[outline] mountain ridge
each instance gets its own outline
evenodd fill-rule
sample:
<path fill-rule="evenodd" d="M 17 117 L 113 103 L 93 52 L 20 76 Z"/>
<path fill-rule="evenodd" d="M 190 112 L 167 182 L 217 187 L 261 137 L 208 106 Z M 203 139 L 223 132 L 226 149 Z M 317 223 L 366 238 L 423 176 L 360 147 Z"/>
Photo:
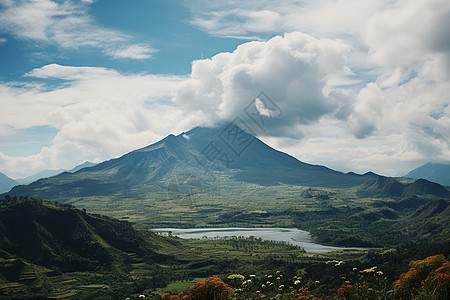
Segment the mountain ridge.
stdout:
<path fill-rule="evenodd" d="M 6 199 L 0 202 L 0 230 L 3 234 L 0 238 L 0 250 L 14 255 L 36 264 L 51 268 L 59 268 L 65 272 L 72 272 L 85 269 L 94 270 L 98 268 L 116 269 L 119 273 L 129 268 L 128 252 L 138 253 L 149 261 L 157 259 L 163 261 L 164 257 L 154 251 L 161 247 L 157 243 L 167 243 L 165 239 L 151 232 L 140 232 L 133 228 L 130 223 L 99 215 L 90 214 L 66 204 L 56 204 L 41 200 L 27 197 L 6 197 Z"/>
<path fill-rule="evenodd" d="M 112 159 L 78 171 L 73 174 L 66 172 L 50 178 L 41 179 L 26 186 L 17 186 L 10 190 L 9 195 L 23 195 L 54 200 L 66 197 L 109 195 L 120 193 L 126 194 L 128 190 L 133 190 L 135 195 L 149 188 L 159 191 L 166 189 L 163 185 L 179 174 L 188 172 L 200 178 L 206 187 L 216 172 L 221 172 L 231 180 L 253 184 L 265 185 L 291 184 L 311 186 L 340 187 L 351 187 L 359 185 L 377 175 L 369 172 L 362 175 L 351 173 L 346 174 L 328 168 L 324 166 L 307 164 L 286 153 L 277 150 L 269 146 L 254 136 L 244 131 L 237 126 L 230 128 L 231 123 L 218 128 L 197 127 L 187 132 L 182 133 L 176 136 L 172 134 L 155 143 L 125 154 L 118 158 Z M 230 139 L 231 134 L 235 134 L 234 140 Z M 243 140 L 247 143 L 243 149 Z"/>
<path fill-rule="evenodd" d="M 405 197 L 411 197 L 417 195 L 430 195 L 439 197 L 450 198 L 450 191 L 440 184 L 423 179 L 418 179 L 411 183 L 402 183 L 395 179 L 383 176 L 378 176 L 378 177 L 368 181 L 358 190 L 358 195 L 365 197 L 398 197 L 396 198 Z"/>

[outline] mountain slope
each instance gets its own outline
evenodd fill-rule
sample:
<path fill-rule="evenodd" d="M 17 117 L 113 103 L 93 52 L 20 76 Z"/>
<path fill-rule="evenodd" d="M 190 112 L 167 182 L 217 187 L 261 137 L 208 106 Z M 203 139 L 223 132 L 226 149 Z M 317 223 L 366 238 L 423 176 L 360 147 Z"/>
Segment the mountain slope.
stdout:
<path fill-rule="evenodd" d="M 418 179 L 422 179 L 421 178 L 438 183 L 442 185 L 450 186 L 450 165 L 448 164 L 432 163 L 430 162 L 413 170 L 404 176 L 406 177 Z"/>
<path fill-rule="evenodd" d="M 411 197 L 417 195 L 421 195 L 425 196 L 428 195 L 446 198 L 450 198 L 450 191 L 441 185 L 424 179 L 418 179 L 411 183 L 402 183 L 395 179 L 382 176 L 378 176 L 378 177 L 367 182 L 358 190 L 358 195 L 366 197 Z"/>
<path fill-rule="evenodd" d="M 74 173 L 84 168 L 88 168 L 89 167 L 95 166 L 97 164 L 87 161 L 83 163 L 79 165 L 78 165 L 71 169 L 66 172 L 73 173 Z"/>
<path fill-rule="evenodd" d="M 51 268 L 58 268 L 64 272 L 68 272 L 103 269 L 120 273 L 127 271 L 130 267 L 130 261 L 128 253 L 135 253 L 149 261 L 157 260 L 163 262 L 165 257 L 156 253 L 157 250 L 167 243 L 164 238 L 149 232 L 140 232 L 133 228 L 130 223 L 116 220 L 108 217 L 88 214 L 69 205 L 57 205 L 37 199 L 7 197 L 7 200 L 0 202 L 0 250 L 39 265 Z"/>
<path fill-rule="evenodd" d="M 237 132 L 231 123 L 218 128 L 196 128 L 186 133 L 192 143 L 198 151 L 208 150 L 208 146 L 211 142 L 228 157 L 230 169 L 241 170 L 234 177 L 236 180 L 264 185 L 272 185 L 280 183 L 302 185 L 329 187 L 349 187 L 359 185 L 376 175 L 372 173 L 368 173 L 364 175 L 360 175 L 353 173 L 349 173 L 345 174 L 328 168 L 324 166 L 307 164 L 287 154 L 277 150 L 267 145 L 259 139 L 245 132 L 241 134 Z M 247 148 L 239 147 L 239 143 L 245 144 L 247 140 L 249 144 Z"/>
<path fill-rule="evenodd" d="M 18 184 L 18 182 L 10 178 L 4 174 L 0 172 L 0 193 L 3 193 L 9 191 L 10 189 Z"/>
<path fill-rule="evenodd" d="M 150 193 L 166 191 L 168 182 L 180 174 L 193 174 L 200 178 L 204 187 L 208 186 L 214 180 L 213 175 L 219 172 L 221 177 L 233 182 L 255 183 L 261 185 L 277 185 L 281 183 L 299 185 L 333 187 L 350 187 L 358 185 L 375 176 L 371 173 L 359 175 L 353 173 L 345 174 L 320 166 L 306 164 L 287 154 L 273 149 L 252 135 L 246 133 L 236 126 L 230 134 L 230 124 L 216 128 L 197 128 L 177 136 L 171 135 L 152 145 L 131 152 L 122 156 L 79 171 L 72 174 L 66 172 L 51 178 L 41 179 L 27 186 L 18 186 L 10 191 L 9 195 L 24 195 L 49 199 L 58 199 L 63 201 L 68 197 L 107 196 L 118 195 L 123 196 L 144 197 Z"/>

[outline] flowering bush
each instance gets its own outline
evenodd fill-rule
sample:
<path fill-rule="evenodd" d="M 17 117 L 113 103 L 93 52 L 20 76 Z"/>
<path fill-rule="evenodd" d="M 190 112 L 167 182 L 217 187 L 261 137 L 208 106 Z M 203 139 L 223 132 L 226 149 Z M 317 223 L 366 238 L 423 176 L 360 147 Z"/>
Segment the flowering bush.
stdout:
<path fill-rule="evenodd" d="M 427 299 L 448 299 L 450 284 L 450 264 L 445 259 L 443 255 L 436 255 L 428 257 L 423 260 L 411 261 L 409 271 L 400 275 L 400 278 L 394 282 L 395 293 L 398 298 L 410 299 L 414 297 L 414 295 L 418 294 Z"/>
<path fill-rule="evenodd" d="M 223 300 L 230 299 L 234 291 L 231 287 L 226 284 L 218 277 L 210 277 L 204 282 L 198 282 L 194 285 L 189 288 L 190 294 L 191 299 L 196 300 Z"/>
<path fill-rule="evenodd" d="M 296 299 L 301 300 L 305 299 L 312 300 L 320 300 L 323 298 L 319 298 L 315 296 L 311 293 L 307 287 L 304 287 L 300 288 L 297 295 L 299 297 Z"/>
<path fill-rule="evenodd" d="M 176 295 L 172 295 L 169 293 L 167 293 L 162 296 L 162 300 L 187 300 L 191 299 L 189 295 L 184 295 L 184 294 L 182 291 L 180 294 Z"/>
<path fill-rule="evenodd" d="M 421 294 L 435 297 L 437 299 L 449 299 L 450 293 L 450 263 L 448 262 L 441 267 L 429 273 L 431 274 L 422 282 L 422 286 L 423 286 Z"/>
<path fill-rule="evenodd" d="M 340 295 L 346 299 L 351 299 L 351 296 L 353 292 L 351 284 L 345 284 L 347 285 L 342 285 L 338 290 L 339 295 Z"/>

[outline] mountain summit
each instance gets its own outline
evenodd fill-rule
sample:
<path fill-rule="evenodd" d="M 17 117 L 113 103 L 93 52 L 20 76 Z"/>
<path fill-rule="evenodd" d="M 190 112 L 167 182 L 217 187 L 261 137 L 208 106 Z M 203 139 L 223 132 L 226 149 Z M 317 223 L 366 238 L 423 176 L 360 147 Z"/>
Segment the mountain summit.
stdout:
<path fill-rule="evenodd" d="M 197 127 L 189 131 L 176 136 L 172 134 L 153 144 L 126 154 L 121 157 L 104 162 L 92 167 L 85 168 L 74 173 L 65 172 L 57 176 L 39 180 L 29 185 L 14 187 L 8 194 L 13 195 L 25 195 L 47 199 L 62 200 L 74 197 L 107 196 L 119 195 L 124 196 L 142 197 L 150 191 L 166 190 L 172 179 L 181 174 L 195 176 L 205 187 L 212 181 L 220 185 L 219 177 L 230 181 L 259 184 L 265 186 L 284 184 L 330 187 L 352 187 L 363 183 L 376 175 L 372 173 L 361 175 L 350 173 L 346 174 L 332 170 L 326 167 L 304 163 L 285 153 L 275 150 L 251 134 L 246 132 L 232 122 L 223 126 L 214 128 Z"/>
<path fill-rule="evenodd" d="M 410 178 L 419 179 L 423 178 L 446 186 L 450 186 L 450 164 L 435 163 L 429 162 L 411 171 L 404 176 Z"/>

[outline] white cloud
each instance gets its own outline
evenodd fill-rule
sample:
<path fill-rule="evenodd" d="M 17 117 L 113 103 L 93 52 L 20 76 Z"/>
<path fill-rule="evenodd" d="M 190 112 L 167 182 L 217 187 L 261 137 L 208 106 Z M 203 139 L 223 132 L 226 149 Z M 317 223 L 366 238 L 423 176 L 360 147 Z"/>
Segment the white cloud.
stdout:
<path fill-rule="evenodd" d="M 92 78 L 92 77 L 96 78 L 110 76 L 119 76 L 119 73 L 115 70 L 99 67 L 82 67 L 64 66 L 56 64 L 50 64 L 40 68 L 34 69 L 26 74 L 24 75 L 30 77 L 34 77 L 44 79 L 51 78 L 55 78 L 67 80 L 81 80 L 87 77 Z"/>
<path fill-rule="evenodd" d="M 327 39 L 317 39 L 308 35 L 296 32 L 275 37 L 265 42 L 250 42 L 242 44 L 232 53 L 221 53 L 209 59 L 195 61 L 192 66 L 192 72 L 189 79 L 180 84 L 175 95 L 175 101 L 190 110 L 199 111 L 212 123 L 223 120 L 230 121 L 242 113 L 248 104 L 262 91 L 271 97 L 284 113 L 283 118 L 274 120 L 272 129 L 279 134 L 291 135 L 292 128 L 300 124 L 307 124 L 317 121 L 324 115 L 336 113 L 340 110 L 345 119 L 345 109 L 348 100 L 343 97 L 343 92 L 329 85 L 329 78 L 344 77 L 348 75 L 348 69 L 345 64 L 345 55 L 348 49 L 340 42 Z"/>
<path fill-rule="evenodd" d="M 227 3 L 216 1 L 190 1 L 188 5 L 192 10 L 193 18 L 192 23 L 211 34 L 223 36 L 239 35 L 244 36 L 253 35 L 264 37 L 270 34 L 288 31 L 301 31 L 317 37 L 326 37 L 335 41 L 339 39 L 347 51 L 342 53 L 346 60 L 338 65 L 348 65 L 355 76 L 342 77 L 342 73 L 334 79 L 332 73 L 328 75 L 328 85 L 345 85 L 345 94 L 340 93 L 336 101 L 328 95 L 331 111 L 336 111 L 336 105 L 341 105 L 341 114 L 324 115 L 313 124 L 317 131 L 311 129 L 308 123 L 297 122 L 296 130 L 291 131 L 299 138 L 305 137 L 309 139 L 299 141 L 287 140 L 292 147 L 285 148 L 316 163 L 321 163 L 321 157 L 326 161 L 328 156 L 330 166 L 338 166 L 340 161 L 348 161 L 354 170 L 372 169 L 385 174 L 398 175 L 426 160 L 447 160 L 450 155 L 450 110 L 450 36 L 447 31 L 450 26 L 450 2 L 445 0 L 411 0 L 379 1 L 333 0 L 293 1 L 274 2 L 270 1 L 232 1 Z M 254 13 L 263 12 L 274 17 L 266 19 L 252 17 Z M 209 79 L 210 84 L 217 83 L 217 79 Z M 278 145 L 283 145 L 283 141 L 276 138 Z M 276 97 L 284 92 L 277 92 L 271 96 Z M 208 102 L 219 101 L 215 98 Z M 223 72 L 221 79 L 226 78 Z"/>
<path fill-rule="evenodd" d="M 20 39 L 30 40 L 43 43 L 55 44 L 59 47 L 77 49 L 81 47 L 93 47 L 103 49 L 104 52 L 114 58 L 147 59 L 151 57 L 151 53 L 155 50 L 145 45 L 138 45 L 120 46 L 129 42 L 130 37 L 120 32 L 97 26 L 88 14 L 87 6 L 94 1 L 75 2 L 71 1 L 58 2 L 50 0 L 22 0 L 20 1 L 3 1 L 0 5 L 4 7 L 0 12 L 0 30 L 8 33 Z"/>
<path fill-rule="evenodd" d="M 277 26 L 280 20 L 280 16 L 279 13 L 269 10 L 248 10 L 235 8 L 237 9 L 218 11 L 210 13 L 206 13 L 194 19 L 191 23 L 204 30 L 212 33 L 216 35 L 231 37 L 237 37 L 241 36 L 247 32 L 274 32 L 274 30 Z"/>
<path fill-rule="evenodd" d="M 259 97 L 255 98 L 254 104 L 256 109 L 259 114 L 260 115 L 264 117 L 272 118 L 272 110 L 269 108 L 267 106 Z"/>
<path fill-rule="evenodd" d="M 36 126 L 51 126 L 59 130 L 51 146 L 43 148 L 40 153 L 29 157 L 11 157 L 0 154 L 0 170 L 9 170 L 8 176 L 22 177 L 43 169 L 55 168 L 69 168 L 86 160 L 102 161 L 157 141 L 169 132 L 179 132 L 196 125 L 197 115 L 186 116 L 182 109 L 170 103 L 170 99 L 173 89 L 184 77 L 141 74 L 123 74 L 111 69 L 88 67 L 74 67 L 52 64 L 33 70 L 27 74 L 30 78 L 61 79 L 68 81 L 57 88 L 50 88 L 45 85 L 0 84 L 0 103 L 4 116 L 0 120 L 0 134 L 8 134 L 7 129 L 14 130 Z"/>
<path fill-rule="evenodd" d="M 397 1 L 388 9 L 375 15 L 369 19 L 366 29 L 366 40 L 370 53 L 370 58 L 380 66 L 381 74 L 375 82 L 370 83 L 360 91 L 355 104 L 355 110 L 351 118 L 353 129 L 358 137 L 390 135 L 397 132 L 400 141 L 431 160 L 441 160 L 450 157 L 450 80 L 450 39 L 447 32 L 450 16 L 450 2 L 437 0 L 430 1 Z"/>
<path fill-rule="evenodd" d="M 0 45 L 6 42 L 8 40 L 5 38 L 1 38 L 0 36 Z"/>
<path fill-rule="evenodd" d="M 387 66 L 407 65 L 413 68 L 415 63 L 420 63 L 424 60 L 432 58 L 435 54 L 440 53 L 448 57 L 450 50 L 450 38 L 448 34 L 448 29 L 450 25 L 450 2 L 443 0 L 427 0 L 429 1 L 415 0 L 410 1 L 400 0 L 395 2 L 392 6 L 375 15 L 368 20 L 364 34 L 366 43 L 370 48 L 371 58 L 380 65 Z"/>
<path fill-rule="evenodd" d="M 108 54 L 114 58 L 119 59 L 125 59 L 123 58 L 142 60 L 151 58 L 153 53 L 157 52 L 157 50 L 151 48 L 145 45 L 132 45 L 124 47 L 115 50 L 111 49 L 107 51 L 107 55 Z"/>
<path fill-rule="evenodd" d="M 266 0 L 232 1 L 212 1 L 198 0 L 185 3 L 191 9 L 193 16 L 191 23 L 212 34 L 224 36 L 257 34 L 264 35 L 268 33 L 281 33 L 293 31 L 299 31 L 323 37 L 334 37 L 338 36 L 359 35 L 368 19 L 387 4 L 383 1 L 373 0 L 360 1 L 356 0 L 306 0 L 302 1 L 292 0 L 277 2 Z"/>

